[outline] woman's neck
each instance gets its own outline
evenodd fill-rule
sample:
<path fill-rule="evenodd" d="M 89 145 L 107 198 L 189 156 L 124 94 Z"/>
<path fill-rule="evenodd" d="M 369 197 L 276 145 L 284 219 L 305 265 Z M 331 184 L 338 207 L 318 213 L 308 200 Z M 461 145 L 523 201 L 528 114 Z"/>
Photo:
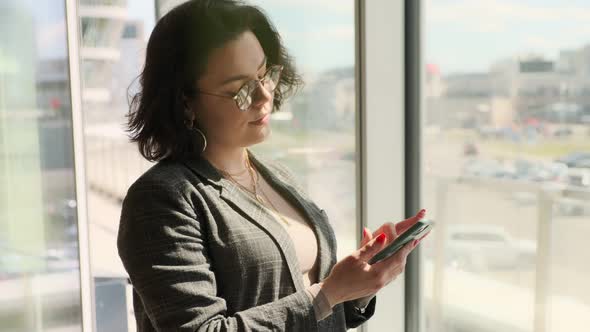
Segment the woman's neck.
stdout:
<path fill-rule="evenodd" d="M 216 168 L 228 173 L 238 173 L 242 171 L 246 168 L 246 164 L 247 152 L 246 148 L 241 147 L 237 148 L 228 148 L 212 145 L 206 148 L 202 155 L 206 159 Z"/>

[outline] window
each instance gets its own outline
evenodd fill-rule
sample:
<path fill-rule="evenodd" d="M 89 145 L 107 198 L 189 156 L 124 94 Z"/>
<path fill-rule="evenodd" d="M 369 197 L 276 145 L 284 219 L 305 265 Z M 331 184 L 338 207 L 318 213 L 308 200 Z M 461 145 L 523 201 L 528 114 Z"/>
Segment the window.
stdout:
<path fill-rule="evenodd" d="M 338 258 L 342 258 L 357 249 L 357 225 L 356 146 L 355 39 L 354 28 L 354 1 L 328 1 L 310 2 L 310 7 L 299 1 L 277 1 L 255 0 L 253 4 L 261 7 L 275 24 L 305 81 L 305 87 L 283 106 L 280 112 L 275 113 L 271 119 L 272 133 L 266 142 L 254 147 L 254 150 L 272 159 L 278 160 L 288 166 L 320 208 L 325 209 L 338 239 Z"/>
<path fill-rule="evenodd" d="M 357 236 L 356 124 L 354 1 L 322 1 L 314 4 L 315 12 L 311 11 L 299 1 L 260 1 L 249 2 L 264 9 L 276 25 L 306 82 L 306 86 L 297 96 L 285 103 L 282 110 L 271 119 L 273 132 L 268 141 L 254 148 L 257 153 L 282 162 L 290 168 L 320 207 L 326 210 L 338 238 L 338 256 L 348 255 L 356 248 Z M 129 144 L 122 127 L 127 109 L 125 95 L 121 94 L 140 71 L 145 55 L 143 51 L 154 23 L 147 9 L 154 8 L 154 4 L 128 0 L 128 7 L 114 5 L 107 11 L 98 11 L 93 1 L 80 1 L 82 30 L 88 32 L 86 41 L 82 36 L 83 100 L 89 190 L 88 195 L 89 225 L 92 264 L 94 278 L 125 275 L 117 257 L 115 241 L 121 200 L 130 184 L 151 165 L 139 156 L 134 145 Z M 159 0 L 157 8 L 160 17 L 183 1 L 173 0 Z M 121 10 L 139 17 L 122 20 Z M 103 17 L 105 12 L 113 14 L 107 18 Z"/>
<path fill-rule="evenodd" d="M 590 53 L 590 34 L 580 29 L 590 11 L 590 5 L 580 1 L 493 1 L 425 0 L 424 5 L 424 60 L 422 150 L 423 172 L 422 202 L 437 225 L 424 244 L 423 269 L 424 308 L 426 315 L 426 331 L 547 331 L 582 330 L 588 328 L 590 313 L 590 269 L 586 235 L 590 229 L 590 170 L 584 156 L 590 153 L 590 122 L 585 111 L 590 105 L 582 92 L 589 83 Z"/>
<path fill-rule="evenodd" d="M 138 84 L 136 79 L 143 66 L 147 41 L 155 23 L 155 5 L 153 1 L 135 0 L 78 0 L 81 43 L 80 51 L 82 88 L 82 109 L 84 116 L 84 131 L 87 180 L 88 218 L 91 270 L 95 288 L 96 327 L 98 331 L 135 330 L 135 320 L 133 316 L 130 287 L 127 283 L 127 275 L 118 256 L 116 242 L 122 200 L 128 188 L 151 164 L 140 156 L 135 145 L 130 144 L 124 127 L 128 110 L 127 93 L 136 91 Z"/>
<path fill-rule="evenodd" d="M 305 88 L 284 104 L 280 112 L 275 113 L 271 119 L 272 134 L 266 142 L 253 147 L 254 151 L 268 158 L 278 160 L 290 168 L 317 204 L 327 212 L 338 239 L 338 257 L 342 258 L 357 249 L 358 226 L 357 221 L 357 203 L 356 126 L 355 34 L 354 1 L 325 0 L 321 1 L 280 1 L 254 0 L 249 2 L 263 9 L 277 28 L 305 81 Z M 182 2 L 178 0 L 159 0 L 160 16 Z"/>
<path fill-rule="evenodd" d="M 2 331 L 47 331 L 52 330 L 73 331 L 82 329 L 82 318 L 78 240 L 76 188 L 73 156 L 69 61 L 67 49 L 65 1 L 4 0 L 0 5 L 0 302 L 0 319 Z"/>

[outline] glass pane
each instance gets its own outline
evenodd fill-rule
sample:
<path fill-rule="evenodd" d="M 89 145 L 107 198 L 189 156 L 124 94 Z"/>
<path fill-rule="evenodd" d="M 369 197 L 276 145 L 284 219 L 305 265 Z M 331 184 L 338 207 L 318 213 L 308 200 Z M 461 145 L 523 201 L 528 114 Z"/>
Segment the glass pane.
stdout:
<path fill-rule="evenodd" d="M 4 0 L 0 4 L 0 328 L 4 331 L 81 331 L 80 284 L 76 198 L 73 157 L 71 108 L 65 9 L 65 1 Z"/>
<path fill-rule="evenodd" d="M 272 134 L 267 141 L 253 149 L 269 158 L 278 160 L 288 166 L 318 205 L 327 212 L 338 239 L 338 257 L 342 258 L 356 250 L 357 234 L 356 143 L 355 38 L 354 1 L 325 0 L 312 3 L 313 7 L 301 5 L 306 2 L 257 0 L 249 2 L 265 10 L 275 24 L 305 81 L 305 88 L 282 106 L 282 110 L 271 117 Z M 161 16 L 185 0 L 181 0 L 159 0 L 159 8 Z"/>
<path fill-rule="evenodd" d="M 497 1 L 471 2 L 452 0 L 426 0 L 425 5 L 425 61 L 423 147 L 423 203 L 438 226 L 424 243 L 424 300 L 428 331 L 551 331 L 586 330 L 590 323 L 590 265 L 585 263 L 590 260 L 586 235 L 590 230 L 590 55 L 590 34 L 578 28 L 585 25 L 590 5 L 582 1 Z"/>
<path fill-rule="evenodd" d="M 354 1 L 321 1 L 314 3 L 313 9 L 291 1 L 274 1 L 258 0 L 251 2 L 265 10 L 269 15 L 282 37 L 305 81 L 305 87 L 282 107 L 281 111 L 274 114 L 271 119 L 272 135 L 264 142 L 253 149 L 272 159 L 278 160 L 289 167 L 310 195 L 322 209 L 326 210 L 338 241 L 338 258 L 342 258 L 357 249 L 356 137 L 355 133 L 356 119 L 354 9 Z"/>
<path fill-rule="evenodd" d="M 88 189 L 88 206 L 91 270 L 95 285 L 96 331 L 136 331 L 130 294 L 131 290 L 127 282 L 127 274 L 122 265 L 117 252 L 116 240 L 122 200 L 128 188 L 150 165 L 139 154 L 135 145 L 131 144 L 124 129 L 128 107 L 128 95 L 136 93 L 138 84 L 136 79 L 143 66 L 147 41 L 155 23 L 155 1 L 135 0 L 79 0 L 79 14 L 82 44 L 81 49 L 82 89 Z"/>
<path fill-rule="evenodd" d="M 357 231 L 357 196 L 356 134 L 355 21 L 354 1 L 347 0 L 298 1 L 254 0 L 249 2 L 262 8 L 276 26 L 305 81 L 305 87 L 283 105 L 281 111 L 274 114 L 271 119 L 272 134 L 267 141 L 252 148 L 255 152 L 285 164 L 295 175 L 320 208 L 326 210 L 338 242 L 338 260 L 357 249 L 357 240 L 360 236 Z M 159 0 L 159 14 L 162 15 L 184 1 L 180 0 Z"/>

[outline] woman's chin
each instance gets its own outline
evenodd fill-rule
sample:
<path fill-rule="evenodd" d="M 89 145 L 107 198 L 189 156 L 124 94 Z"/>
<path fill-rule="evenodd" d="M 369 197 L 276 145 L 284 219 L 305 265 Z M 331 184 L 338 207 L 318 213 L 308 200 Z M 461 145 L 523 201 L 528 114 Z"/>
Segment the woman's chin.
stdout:
<path fill-rule="evenodd" d="M 262 126 L 261 126 L 255 130 L 255 132 L 250 136 L 249 143 L 251 143 L 247 145 L 253 145 L 262 143 L 267 140 L 267 139 L 271 134 L 271 130 L 270 125 L 266 124 L 268 125 Z"/>
<path fill-rule="evenodd" d="M 270 124 L 267 124 L 267 125 L 260 129 L 259 135 L 260 141 L 259 143 L 261 143 L 265 141 L 271 134 L 272 131 L 271 130 Z"/>

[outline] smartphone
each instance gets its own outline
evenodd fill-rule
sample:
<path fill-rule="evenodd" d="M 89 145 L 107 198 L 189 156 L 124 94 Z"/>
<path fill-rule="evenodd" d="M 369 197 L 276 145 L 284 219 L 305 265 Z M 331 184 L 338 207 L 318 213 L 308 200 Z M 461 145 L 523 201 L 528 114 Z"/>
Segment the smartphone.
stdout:
<path fill-rule="evenodd" d="M 407 244 L 411 242 L 416 239 L 419 239 L 432 229 L 435 226 L 433 221 L 423 219 L 423 220 L 418 221 L 403 233 L 400 235 L 391 243 L 385 248 L 378 253 L 369 260 L 368 264 L 372 265 L 376 263 L 393 255 Z"/>

